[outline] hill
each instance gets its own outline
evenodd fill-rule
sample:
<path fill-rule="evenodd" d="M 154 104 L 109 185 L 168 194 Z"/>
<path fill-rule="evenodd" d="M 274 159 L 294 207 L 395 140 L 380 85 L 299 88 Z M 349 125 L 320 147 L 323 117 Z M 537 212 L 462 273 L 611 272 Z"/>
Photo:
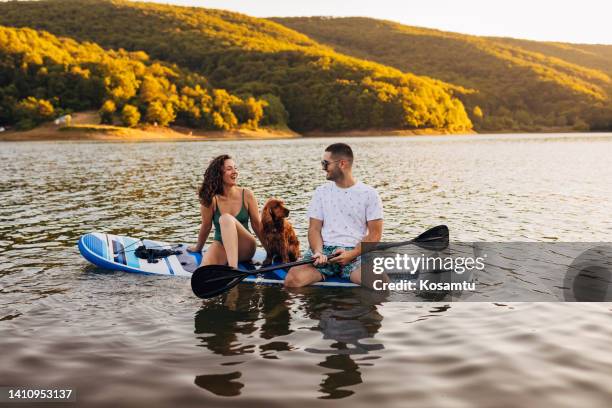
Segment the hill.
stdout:
<path fill-rule="evenodd" d="M 508 38 L 502 38 L 492 37 L 491 40 L 504 43 L 548 56 L 557 58 L 582 66 L 602 71 L 612 76 L 612 45 L 586 44 L 577 44 L 554 42 L 542 42 Z"/>
<path fill-rule="evenodd" d="M 12 28 L 0 26 L 0 121 L 24 130 L 68 112 L 99 109 L 102 122 L 108 124 L 119 122 L 131 128 L 142 122 L 159 124 L 165 126 L 171 123 L 207 129 L 228 130 L 244 126 L 256 128 L 264 116 L 266 101 L 250 98 L 242 99 L 225 91 L 212 88 L 203 76 L 157 61 L 151 61 L 145 52 L 107 51 L 92 43 L 81 43 L 68 38 L 59 38 L 51 34 L 26 28 Z"/>
<path fill-rule="evenodd" d="M 477 128 L 483 130 L 536 130 L 547 127 L 566 127 L 597 130 L 612 129 L 612 46 L 576 45 L 472 36 L 404 25 L 392 22 L 367 18 L 344 18 L 306 17 L 302 18 L 271 18 L 276 21 L 342 53 L 377 62 L 405 71 L 438 79 L 477 92 L 459 94 Z"/>
<path fill-rule="evenodd" d="M 262 119 L 263 124 L 286 122 L 292 130 L 303 131 L 325 130 L 330 131 L 377 128 L 410 129 L 437 129 L 450 132 L 470 130 L 472 124 L 456 94 L 470 91 L 432 78 L 418 76 L 376 63 L 340 54 L 302 34 L 274 22 L 225 11 L 134 2 L 94 0 L 27 1 L 0 3 L 0 24 L 13 27 L 28 27 L 84 43 L 92 43 L 108 52 L 125 53 L 122 49 L 132 53 L 144 52 L 151 59 L 175 66 L 177 71 L 183 71 L 204 77 L 211 87 L 226 89 L 244 101 L 266 100 L 270 113 Z"/>

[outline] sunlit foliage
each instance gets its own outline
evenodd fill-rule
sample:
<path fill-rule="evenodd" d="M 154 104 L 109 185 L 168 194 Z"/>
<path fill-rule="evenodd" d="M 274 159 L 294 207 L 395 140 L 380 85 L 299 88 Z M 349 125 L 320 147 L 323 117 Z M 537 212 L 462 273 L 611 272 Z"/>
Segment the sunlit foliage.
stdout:
<path fill-rule="evenodd" d="M 577 130 L 592 129 L 612 129 L 612 46 L 576 45 L 471 36 L 403 25 L 394 22 L 362 18 L 337 18 L 313 17 L 309 18 L 287 18 L 273 19 L 345 54 L 378 62 L 405 71 L 436 78 L 475 92 L 455 92 L 467 109 L 477 129 L 488 130 L 537 130 L 549 127 L 569 127 Z"/>
<path fill-rule="evenodd" d="M 55 0 L 57 1 L 12 2 L 0 4 L 0 24 L 44 30 L 79 41 L 87 48 L 102 47 L 115 58 L 134 65 L 126 70 L 124 66 L 107 67 L 103 77 L 95 73 L 94 78 L 102 79 L 97 100 L 88 99 L 81 108 L 100 107 L 104 98 L 116 102 L 118 113 L 127 102 L 137 107 L 145 120 L 160 124 L 178 122 L 193 126 L 227 130 L 239 126 L 254 128 L 260 124 L 275 125 L 286 119 L 289 127 L 298 131 L 321 130 L 333 131 L 370 128 L 439 129 L 450 131 L 468 130 L 473 126 L 463 104 L 455 95 L 463 89 L 430 78 L 414 75 L 376 63 L 344 55 L 318 43 L 306 36 L 274 22 L 225 11 L 136 2 L 92 0 Z"/>
<path fill-rule="evenodd" d="M 134 127 L 142 120 L 148 123 L 163 126 L 175 123 L 208 129 L 231 129 L 239 127 L 257 128 L 263 116 L 262 108 L 267 102 L 251 97 L 241 98 L 225 91 L 211 88 L 207 80 L 202 76 L 165 63 L 151 61 L 146 53 L 106 50 L 93 43 L 80 43 L 72 39 L 57 37 L 51 34 L 26 28 L 18 29 L 0 26 L 0 121 L 5 124 L 13 124 L 22 129 L 30 128 L 64 113 L 92 109 L 98 109 L 101 123 L 110 124 L 117 122 Z M 238 119 L 234 113 L 233 109 L 241 111 Z"/>

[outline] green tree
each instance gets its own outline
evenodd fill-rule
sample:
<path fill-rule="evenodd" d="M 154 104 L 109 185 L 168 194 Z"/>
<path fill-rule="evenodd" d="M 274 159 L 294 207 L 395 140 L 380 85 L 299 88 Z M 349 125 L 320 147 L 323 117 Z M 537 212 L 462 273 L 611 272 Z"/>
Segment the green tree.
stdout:
<path fill-rule="evenodd" d="M 224 130 L 232 129 L 238 127 L 238 120 L 232 109 L 232 105 L 240 103 L 240 99 L 235 96 L 231 95 L 226 91 L 222 89 L 214 89 L 213 94 L 212 107 L 214 112 L 213 117 L 213 127 L 217 129 Z"/>
<path fill-rule="evenodd" d="M 264 114 L 264 108 L 267 103 L 267 101 L 257 100 L 252 97 L 250 97 L 245 100 L 239 100 L 232 103 L 231 108 L 239 123 L 250 129 L 257 129 L 260 121 Z"/>
<path fill-rule="evenodd" d="M 149 123 L 155 123 L 160 126 L 166 126 L 173 122 L 176 116 L 174 110 L 174 109 L 170 103 L 163 104 L 159 101 L 153 101 L 148 107 L 146 113 L 146 121 Z"/>
<path fill-rule="evenodd" d="M 139 91 L 139 96 L 141 101 L 148 103 L 158 100 L 159 101 L 164 101 L 167 99 L 164 90 L 163 84 L 156 78 L 150 75 L 146 75 L 143 79 Z"/>
<path fill-rule="evenodd" d="M 15 107 L 14 114 L 17 120 L 17 127 L 20 129 L 26 129 L 31 128 L 45 121 L 53 119 L 54 115 L 54 107 L 48 100 L 40 99 L 30 96 L 18 102 Z"/>
<path fill-rule="evenodd" d="M 141 116 L 139 111 L 134 105 L 127 104 L 123 107 L 121 116 L 124 126 L 130 127 L 134 127 L 138 125 Z"/>
<path fill-rule="evenodd" d="M 260 96 L 266 103 L 263 108 L 263 116 L 261 120 L 261 125 L 275 125 L 286 126 L 289 119 L 289 115 L 287 111 L 280 98 L 273 94 L 267 94 Z"/>
<path fill-rule="evenodd" d="M 111 100 L 106 100 L 98 112 L 102 124 L 113 124 L 113 117 L 116 111 L 116 104 Z"/>

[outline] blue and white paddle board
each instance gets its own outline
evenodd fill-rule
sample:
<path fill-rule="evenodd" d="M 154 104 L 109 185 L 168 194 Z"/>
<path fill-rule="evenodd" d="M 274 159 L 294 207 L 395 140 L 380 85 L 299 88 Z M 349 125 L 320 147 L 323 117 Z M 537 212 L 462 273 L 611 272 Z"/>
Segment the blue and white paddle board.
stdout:
<path fill-rule="evenodd" d="M 82 256 L 94 265 L 107 270 L 160 275 L 190 277 L 200 264 L 202 259 L 202 254 L 187 251 L 188 244 L 175 244 L 145 239 L 94 232 L 81 236 L 78 242 L 78 247 Z M 287 272 L 283 269 L 279 269 L 272 272 L 247 277 L 243 282 L 249 283 L 262 284 L 282 285 Z M 135 249 L 144 244 L 146 248 L 165 249 L 171 249 L 177 251 L 179 255 L 173 255 L 162 258 L 153 263 L 145 259 L 138 258 L 135 254 Z M 356 287 L 357 285 L 345 279 L 333 277 L 321 282 L 316 283 L 312 286 Z M 264 250 L 257 250 L 252 262 L 256 265 L 262 263 L 266 255 Z M 255 269 L 254 264 L 239 264 L 241 269 Z"/>

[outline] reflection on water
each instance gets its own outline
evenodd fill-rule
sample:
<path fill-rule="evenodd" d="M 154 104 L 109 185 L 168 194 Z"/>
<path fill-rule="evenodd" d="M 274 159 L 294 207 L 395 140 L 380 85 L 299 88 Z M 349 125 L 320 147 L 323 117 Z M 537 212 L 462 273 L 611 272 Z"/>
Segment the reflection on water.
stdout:
<path fill-rule="evenodd" d="M 383 316 L 376 310 L 388 295 L 359 288 L 319 290 L 315 288 L 292 289 L 293 296 L 275 287 L 240 285 L 217 299 L 206 300 L 195 316 L 195 333 L 203 346 L 215 354 L 226 356 L 237 356 L 254 353 L 265 359 L 278 359 L 291 358 L 290 352 L 299 350 L 300 346 L 287 341 L 266 341 L 270 339 L 286 338 L 295 331 L 291 329 L 293 315 L 310 319 L 313 325 L 299 329 L 320 332 L 323 340 L 329 340 L 329 348 L 305 347 L 304 352 L 321 356 L 313 360 L 319 367 L 335 370 L 323 372 L 319 390 L 322 399 L 335 399 L 347 397 L 354 393 L 344 388 L 363 383 L 360 365 L 372 366 L 379 356 L 371 355 L 365 363 L 360 363 L 364 354 L 384 350 L 384 344 L 372 340 L 382 325 Z M 242 375 L 240 371 L 230 373 L 197 375 L 195 384 L 217 395 L 230 396 L 240 395 L 240 389 L 245 385 L 237 381 Z M 241 365 L 239 360 L 230 365 Z M 361 341 L 371 339 L 366 343 Z"/>
<path fill-rule="evenodd" d="M 609 304 L 511 303 L 402 303 L 364 291 L 316 288 L 288 291 L 281 288 L 242 285 L 222 298 L 204 302 L 194 298 L 187 279 L 108 272 L 91 266 L 79 256 L 75 243 L 82 233 L 97 231 L 178 242 L 194 242 L 200 218 L 195 192 L 210 157 L 228 152 L 235 156 L 241 168 L 240 183 L 253 189 L 261 203 L 273 194 L 286 200 L 301 243 L 306 246 L 306 208 L 313 189 L 323 181 L 319 159 L 330 138 L 285 141 L 121 144 L 103 143 L 1 143 L 0 153 L 0 384 L 76 387 L 79 404 L 98 406 L 196 407 L 279 406 L 329 406 L 328 398 L 352 408 L 384 406 L 505 406 L 608 407 L 612 398 L 612 354 L 610 350 L 612 308 Z M 611 136 L 541 136 L 380 138 L 348 139 L 356 152 L 356 177 L 380 190 L 385 209 L 385 240 L 407 240 L 436 224 L 448 224 L 454 241 L 573 241 L 608 242 L 612 229 Z M 579 265 L 582 278 L 607 275 Z M 532 281 L 527 270 L 512 278 Z M 496 276 L 488 276 L 485 284 L 497 285 Z"/>
<path fill-rule="evenodd" d="M 230 356 L 256 352 L 254 345 L 242 345 L 238 340 L 239 335 L 250 335 L 257 331 L 261 339 L 270 339 L 290 333 L 289 326 L 290 316 L 286 305 L 287 299 L 286 293 L 274 287 L 259 287 L 247 285 L 240 285 L 222 296 L 205 301 L 201 309 L 195 315 L 195 331 L 204 346 L 214 353 L 219 355 Z M 266 349 L 260 349 L 260 355 L 265 355 Z"/>
<path fill-rule="evenodd" d="M 228 374 L 206 375 L 200 375 L 195 377 L 195 384 L 202 388 L 207 390 L 216 395 L 228 397 L 240 395 L 240 391 L 244 386 L 244 384 L 235 380 L 239 379 L 241 376 L 241 372 L 233 372 Z"/>

